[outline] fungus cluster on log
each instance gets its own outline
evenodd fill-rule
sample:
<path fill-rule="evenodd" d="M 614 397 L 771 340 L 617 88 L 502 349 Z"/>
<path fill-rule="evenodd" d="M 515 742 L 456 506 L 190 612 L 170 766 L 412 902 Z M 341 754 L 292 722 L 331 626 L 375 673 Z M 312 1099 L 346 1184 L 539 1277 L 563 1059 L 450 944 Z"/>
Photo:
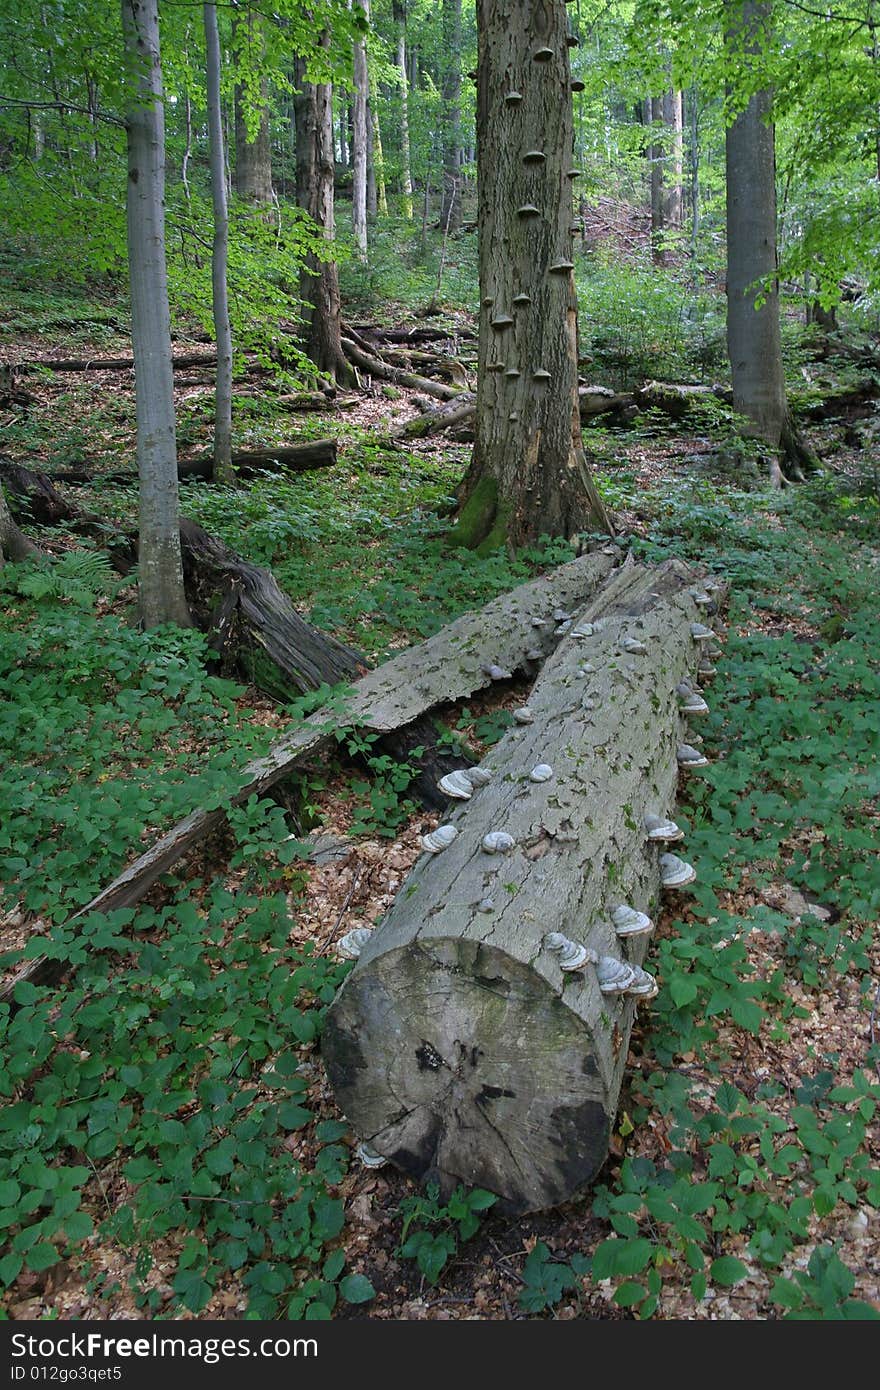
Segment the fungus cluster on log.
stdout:
<path fill-rule="evenodd" d="M 655 569 L 626 564 L 578 611 L 548 610 L 537 628 L 558 641 L 509 731 L 478 768 L 443 779 L 450 806 L 445 822 L 423 838 L 424 851 L 382 924 L 359 939 L 355 965 L 329 1011 L 321 1048 L 336 1099 L 376 1163 L 384 1156 L 415 1178 L 438 1182 L 446 1194 L 459 1183 L 491 1189 L 511 1213 L 546 1208 L 567 1199 L 594 1176 L 606 1157 L 637 1002 L 652 998 L 659 986 L 643 964 L 660 891 L 682 888 L 696 876 L 694 868 L 665 848 L 682 836 L 671 816 L 681 766 L 691 766 L 690 719 L 704 712 L 695 673 L 708 639 L 692 571 L 675 560 Z"/>

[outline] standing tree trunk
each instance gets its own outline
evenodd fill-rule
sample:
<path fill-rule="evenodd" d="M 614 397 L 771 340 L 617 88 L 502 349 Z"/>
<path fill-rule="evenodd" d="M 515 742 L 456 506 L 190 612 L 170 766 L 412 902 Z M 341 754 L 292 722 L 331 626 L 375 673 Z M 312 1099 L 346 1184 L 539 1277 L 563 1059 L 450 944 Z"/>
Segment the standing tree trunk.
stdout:
<path fill-rule="evenodd" d="M 232 346 L 227 283 L 228 255 L 228 220 L 221 101 L 221 57 L 216 5 L 205 2 L 203 9 L 206 44 L 206 77 L 211 179 L 214 225 L 212 253 L 212 303 L 217 351 L 214 445 L 214 478 L 217 482 L 232 483 L 234 479 L 231 460 L 232 438 Z"/>
<path fill-rule="evenodd" d="M 440 218 L 441 231 L 456 232 L 460 227 L 462 218 L 460 176 L 461 120 L 461 69 L 462 23 L 461 0 L 442 0 L 444 70 L 442 93 L 444 110 L 443 185 Z"/>
<path fill-rule="evenodd" d="M 681 230 L 683 218 L 683 98 L 681 90 L 670 90 L 663 95 L 662 102 L 663 121 L 668 133 L 668 154 L 664 195 L 664 219 L 667 228 L 676 231 Z"/>
<path fill-rule="evenodd" d="M 401 108 L 400 138 L 401 142 L 401 186 L 404 216 L 410 221 L 413 216 L 413 187 L 412 182 L 409 125 L 408 87 L 406 33 L 406 12 L 405 3 L 393 0 L 393 17 L 397 32 L 397 64 L 400 74 Z"/>
<path fill-rule="evenodd" d="M 180 544 L 178 482 L 170 325 L 165 252 L 164 203 L 164 114 L 158 21 L 158 0 L 122 0 L 122 22 L 128 83 L 126 121 L 128 154 L 127 225 L 133 352 L 135 367 L 139 496 L 139 598 L 141 623 L 148 628 L 167 622 L 192 625 L 184 594 Z"/>
<path fill-rule="evenodd" d="M 353 64 L 354 87 L 353 106 L 353 173 L 352 196 L 352 226 L 354 239 L 360 259 L 365 262 L 367 258 L 367 184 L 368 162 L 368 116 L 369 84 L 366 45 L 365 38 L 361 37 L 354 45 Z M 353 0 L 355 7 L 361 10 L 365 25 L 369 25 L 369 0 Z"/>
<path fill-rule="evenodd" d="M 727 242 L 727 342 L 732 378 L 734 409 L 751 422 L 751 431 L 779 454 L 771 466 L 773 483 L 780 486 L 783 479 L 802 479 L 801 464 L 811 465 L 811 457 L 796 433 L 788 410 L 781 349 L 776 230 L 775 132 L 772 120 L 773 90 L 766 87 L 753 93 L 747 105 L 726 132 Z M 738 54 L 752 55 L 759 51 L 770 21 L 770 0 L 729 0 L 726 8 L 727 42 Z"/>
<path fill-rule="evenodd" d="M 665 232 L 664 165 L 665 150 L 662 137 L 659 132 L 662 128 L 663 108 L 662 98 L 651 98 L 646 103 L 646 113 L 652 128 L 652 141 L 648 148 L 650 187 L 651 225 L 651 251 L 654 264 L 661 265 L 665 263 L 664 236 Z"/>
<path fill-rule="evenodd" d="M 333 243 L 335 232 L 334 189 L 334 152 L 331 85 L 327 83 L 316 84 L 306 81 L 306 60 L 296 58 L 294 109 L 296 133 L 296 161 L 297 203 L 316 223 L 328 243 Z M 305 259 L 300 289 L 303 306 L 303 349 L 315 365 L 337 382 L 352 383 L 355 377 L 345 357 L 341 342 L 341 305 L 336 261 L 311 254 Z M 322 46 L 330 48 L 329 34 L 325 32 L 321 39 Z"/>
<path fill-rule="evenodd" d="M 611 528 L 590 476 L 582 448 L 577 388 L 577 309 L 572 260 L 572 108 L 565 8 L 561 0 L 542 0 L 533 6 L 510 6 L 503 0 L 478 0 L 478 216 L 481 313 L 474 455 L 460 495 L 460 515 L 451 541 L 486 551 L 506 543 L 517 545 L 544 534 L 571 537 L 586 526 Z"/>
<path fill-rule="evenodd" d="M 248 102 L 253 102 L 253 93 L 236 84 L 234 101 L 235 153 L 234 187 L 239 197 L 256 204 L 271 204 L 273 194 L 268 99 L 265 82 L 260 82 L 259 123 L 255 133 L 253 120 L 248 119 Z M 251 67 L 259 66 L 263 50 L 263 38 L 260 28 L 260 20 L 249 10 L 244 20 L 237 21 L 234 27 L 234 47 L 239 51 L 248 51 L 248 62 Z"/>

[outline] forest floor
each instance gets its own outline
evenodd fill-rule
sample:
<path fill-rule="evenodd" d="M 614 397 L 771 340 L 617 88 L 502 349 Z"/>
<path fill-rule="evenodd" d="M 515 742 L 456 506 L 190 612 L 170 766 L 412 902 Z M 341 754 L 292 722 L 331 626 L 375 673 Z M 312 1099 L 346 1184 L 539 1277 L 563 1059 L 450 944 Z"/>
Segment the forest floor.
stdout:
<path fill-rule="evenodd" d="M 678 813 L 700 881 L 660 917 L 651 950 L 662 993 L 638 1014 L 610 1158 L 593 1189 L 556 1211 L 512 1219 L 481 1210 L 473 1232 L 455 1204 L 439 1207 L 394 1169 L 366 1170 L 352 1156 L 355 1140 L 338 1114 L 319 1060 L 319 1017 L 343 973 L 333 954 L 339 935 L 386 912 L 437 818 L 417 809 L 387 766 L 314 765 L 296 782 L 297 826 L 271 806 L 210 837 L 144 905 L 94 940 L 101 968 L 75 954 L 63 921 L 161 829 L 298 717 L 306 705 L 277 706 L 252 686 L 204 676 L 204 652 L 163 638 L 144 658 L 127 623 L 132 591 L 77 575 L 52 589 L 3 576 L 0 598 L 1 693 L 31 712 L 0 721 L 4 760 L 18 764 L 0 808 L 0 952 L 11 971 L 35 929 L 77 968 L 61 990 L 24 991 L 10 1032 L 0 1216 L 13 1241 L 0 1267 L 8 1318 L 322 1316 L 403 1319 L 631 1318 L 746 1319 L 880 1316 L 880 985 L 880 815 L 879 508 L 870 438 L 846 445 L 844 417 L 813 429 L 823 475 L 784 496 L 736 487 L 724 467 L 726 428 L 713 414 L 682 425 L 650 416 L 625 429 L 594 427 L 585 436 L 626 546 L 648 561 L 673 553 L 710 566 L 730 582 L 729 625 L 704 732 L 712 766 L 682 784 Z M 242 490 L 184 487 L 184 510 L 247 557 L 270 567 L 306 616 L 378 659 L 571 553 L 558 543 L 484 561 L 444 551 L 441 512 L 465 466 L 468 448 L 437 439 L 390 448 L 383 436 L 419 410 L 409 391 L 368 390 L 346 409 L 292 414 L 249 376 L 236 403 L 240 445 L 335 436 L 341 448 L 335 468 L 293 478 L 265 473 Z M 32 468 L 87 470 L 95 483 L 70 489 L 77 501 L 119 522 L 133 520 L 134 491 L 99 477 L 133 461 L 134 397 L 130 371 L 20 374 L 25 399 L 0 408 L 3 453 Z M 129 346 L 109 307 L 63 300 L 35 322 L 26 301 L 5 306 L 0 358 L 123 356 Z M 513 685 L 442 712 L 448 735 L 479 753 L 501 736 L 525 687 Z M 187 368 L 175 381 L 184 453 L 209 446 L 210 372 Z M 276 1106 L 280 1060 L 293 1052 L 294 1100 Z M 56 560 L 82 544 L 62 530 L 36 537 Z M 277 857 L 279 829 L 300 835 L 295 858 Z M 279 1235 L 286 1202 L 309 1213 Z M 150 1067 L 171 1099 L 163 1110 L 149 1081 Z M 420 1256 L 406 1238 L 427 1231 Z"/>

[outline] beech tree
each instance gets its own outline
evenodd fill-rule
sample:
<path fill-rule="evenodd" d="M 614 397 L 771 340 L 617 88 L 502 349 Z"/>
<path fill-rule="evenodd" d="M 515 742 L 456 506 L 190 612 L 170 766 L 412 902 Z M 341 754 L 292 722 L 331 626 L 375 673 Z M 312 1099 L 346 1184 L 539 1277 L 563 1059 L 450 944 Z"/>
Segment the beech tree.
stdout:
<path fill-rule="evenodd" d="M 369 119 L 369 78 L 365 37 L 361 35 L 355 41 L 353 47 L 353 71 L 354 83 L 353 106 L 353 130 L 352 153 L 353 158 L 352 219 L 353 236 L 361 259 L 366 261 L 367 251 L 367 202 Z M 354 7 L 361 12 L 365 29 L 369 22 L 369 0 L 354 0 Z"/>
<path fill-rule="evenodd" d="M 147 628 L 171 621 L 186 627 L 191 621 L 184 593 L 180 542 L 177 460 L 170 323 L 165 252 L 164 199 L 165 168 L 164 111 L 157 0 L 122 0 L 122 18 L 127 80 L 126 124 L 128 163 L 127 202 L 127 232 L 133 352 L 135 367 L 138 471 L 139 475 L 139 598 L 141 623 Z"/>
<path fill-rule="evenodd" d="M 573 125 L 566 10 L 562 0 L 541 0 L 532 6 L 510 5 L 503 0 L 478 0 L 478 211 L 480 322 L 475 441 L 472 463 L 460 495 L 460 511 L 452 542 L 488 550 L 507 542 L 517 545 L 543 534 L 570 536 L 589 526 L 610 530 L 609 521 L 591 478 L 582 446 L 578 397 L 578 329 L 572 241 Z"/>
<path fill-rule="evenodd" d="M 296 144 L 296 187 L 297 203 L 319 227 L 326 242 L 333 243 L 335 232 L 334 177 L 335 166 L 331 83 L 324 81 L 315 83 L 307 79 L 308 65 L 305 59 L 297 58 L 294 71 L 295 90 L 294 105 Z M 305 258 L 300 290 L 303 307 L 303 349 L 314 364 L 335 381 L 348 382 L 354 376 L 341 346 L 341 308 L 337 265 L 328 249 L 327 257 L 311 252 Z M 321 39 L 321 46 L 329 50 L 330 36 L 326 30 Z"/>
<path fill-rule="evenodd" d="M 236 84 L 234 102 L 235 155 L 234 180 L 235 191 L 241 198 L 257 204 L 271 203 L 273 191 L 267 84 L 260 71 L 264 47 L 260 16 L 249 10 L 233 25 L 233 47 L 238 55 L 246 57 L 245 71 L 251 85 L 256 84 L 257 90 L 247 93 L 251 100 L 248 104 L 243 84 Z"/>
<path fill-rule="evenodd" d="M 728 128 L 726 138 L 727 240 L 727 339 L 735 410 L 749 420 L 755 435 L 769 445 L 776 455 L 771 464 L 771 478 L 777 486 L 785 478 L 802 479 L 802 466 L 811 460 L 795 429 L 788 408 L 782 358 L 778 285 L 776 171 L 772 89 L 765 87 L 751 93 L 746 105 Z M 771 15 L 770 0 L 730 0 L 726 7 L 727 42 L 747 55 L 757 53 L 766 37 Z"/>
<path fill-rule="evenodd" d="M 206 46 L 206 81 L 213 216 L 214 221 L 212 253 L 212 303 L 217 352 L 214 441 L 214 478 L 221 482 L 231 482 L 233 478 L 231 458 L 232 440 L 231 412 L 232 408 L 232 343 L 228 296 L 228 218 L 221 97 L 221 54 L 216 5 L 205 2 L 203 9 Z"/>

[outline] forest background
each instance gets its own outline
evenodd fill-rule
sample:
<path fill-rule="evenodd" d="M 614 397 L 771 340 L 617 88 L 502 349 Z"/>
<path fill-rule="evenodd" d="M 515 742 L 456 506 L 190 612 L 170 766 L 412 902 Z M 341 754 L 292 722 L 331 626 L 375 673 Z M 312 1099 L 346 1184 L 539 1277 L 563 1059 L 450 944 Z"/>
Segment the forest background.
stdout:
<path fill-rule="evenodd" d="M 493 1214 L 491 1193 L 417 1194 L 400 1174 L 361 1169 L 320 1067 L 322 1017 L 347 969 L 332 949 L 344 930 L 381 919 L 436 818 L 413 797 L 416 769 L 340 726 L 338 760 L 304 767 L 279 800 L 253 795 L 139 905 L 71 921 L 144 845 L 194 807 L 220 805 L 237 791 L 241 766 L 328 697 L 327 683 L 294 695 L 252 650 L 219 667 L 199 628 L 139 620 L 132 577 L 113 570 L 107 546 L 143 521 L 143 447 L 129 357 L 132 349 L 129 180 L 132 67 L 117 9 L 85 0 L 25 1 L 0 13 L 0 212 L 4 233 L 0 402 L 9 563 L 2 571 L 2 735 L 9 769 L 0 798 L 6 993 L 0 1220 L 10 1243 L 0 1262 L 8 1316 L 510 1317 L 874 1317 L 880 1277 L 876 1011 L 878 767 L 877 461 L 880 85 L 874 0 L 851 5 L 747 4 L 759 42 L 731 42 L 743 12 L 725 4 L 570 4 L 576 284 L 587 456 L 619 548 L 653 561 L 673 554 L 705 564 L 731 584 L 730 630 L 704 733 L 716 761 L 686 787 L 681 811 L 700 886 L 657 927 L 659 995 L 633 1035 L 628 1084 L 602 1183 L 560 1211 L 514 1221 Z M 538 531 L 521 545 L 449 546 L 452 516 L 470 455 L 472 424 L 407 433 L 446 397 L 475 390 L 479 312 L 476 73 L 479 17 L 470 3 L 284 4 L 272 8 L 160 4 L 164 204 L 175 449 L 213 464 L 216 480 L 181 483 L 180 510 L 247 563 L 270 569 L 300 615 L 374 662 L 607 536 Z M 754 289 L 759 306 L 777 290 L 785 400 L 809 461 L 794 471 L 731 400 L 727 342 L 729 130 L 767 93 L 775 131 L 773 275 Z M 516 683 L 445 711 L 436 737 L 478 755 L 504 734 L 524 687 Z M 270 464 L 282 448 L 330 438 L 336 446 L 325 467 L 293 474 Z M 226 215 L 230 378 L 223 388 L 216 237 Z M 14 470 L 42 470 L 70 510 L 47 519 Z M 37 957 L 59 962 L 60 983 L 21 978 Z M 330 117 L 331 139 L 306 159 L 306 134 Z M 266 449 L 245 484 L 231 454 Z"/>

